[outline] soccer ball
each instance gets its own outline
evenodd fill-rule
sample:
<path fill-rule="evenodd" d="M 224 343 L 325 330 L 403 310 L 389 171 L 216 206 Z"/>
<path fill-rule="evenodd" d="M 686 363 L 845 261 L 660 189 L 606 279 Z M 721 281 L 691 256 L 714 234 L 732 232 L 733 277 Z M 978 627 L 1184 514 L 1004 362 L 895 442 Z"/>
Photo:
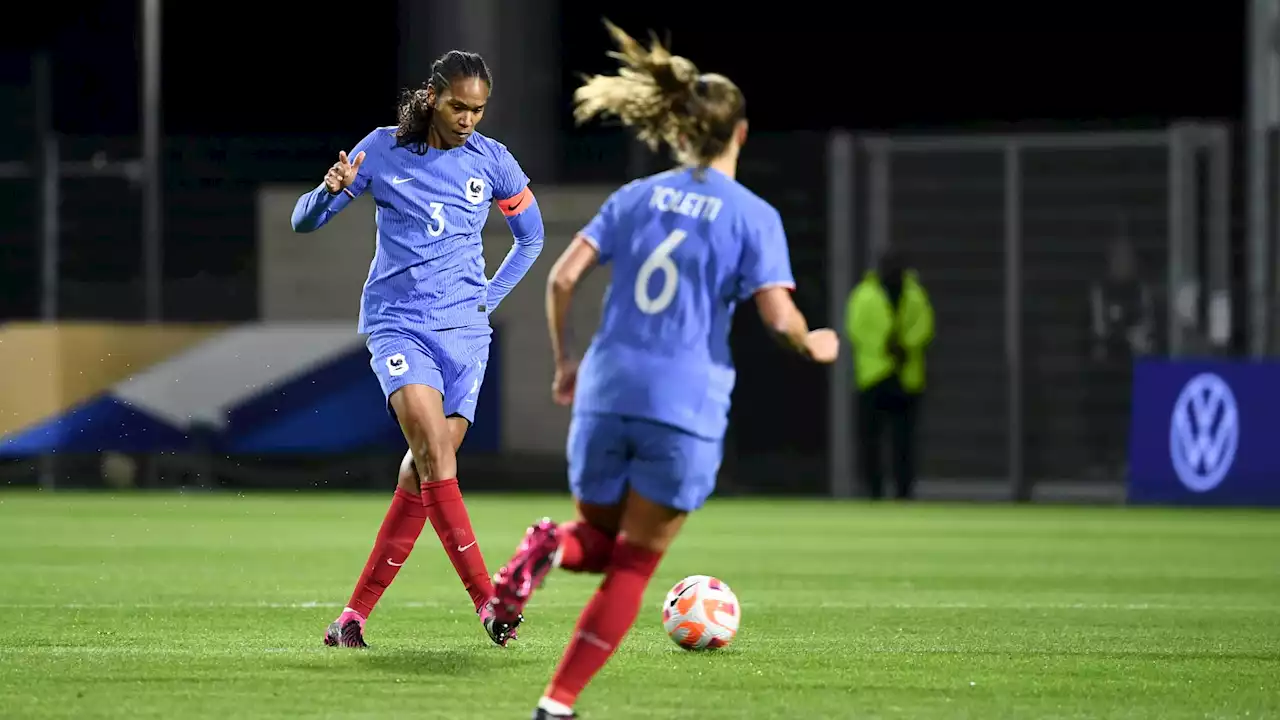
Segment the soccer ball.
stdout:
<path fill-rule="evenodd" d="M 688 650 L 697 650 L 723 648 L 733 640 L 739 628 L 741 608 L 736 596 L 726 583 L 716 578 L 704 575 L 695 575 L 684 578 L 672 588 L 667 595 L 662 608 L 664 628 L 671 639 L 682 648 Z"/>

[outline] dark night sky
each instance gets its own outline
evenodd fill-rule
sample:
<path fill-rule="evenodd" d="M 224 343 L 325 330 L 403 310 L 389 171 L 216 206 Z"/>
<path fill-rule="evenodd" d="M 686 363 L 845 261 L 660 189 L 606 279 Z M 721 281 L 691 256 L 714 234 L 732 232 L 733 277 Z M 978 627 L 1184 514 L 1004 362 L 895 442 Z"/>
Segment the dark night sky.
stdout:
<path fill-rule="evenodd" d="M 671 32 L 677 52 L 691 56 L 702 68 L 727 74 L 745 88 L 755 130 L 828 127 L 885 128 L 1042 119 L 1105 121 L 1117 118 L 1156 121 L 1176 116 L 1238 117 L 1243 101 L 1243 3 L 1221 3 L 1209 14 L 1124 14 L 1076 8 L 1070 16 L 1003 15 L 977 7 L 945 16 L 918 11 L 915 18 L 863 12 L 841 21 L 834 15 L 792 19 L 738 12 L 728 15 L 673 13 L 669 5 L 636 5 L 634 10 L 610 12 L 611 18 L 638 34 L 650 27 Z M 331 11 L 286 14 L 239 0 L 216 5 L 165 3 L 165 132 L 176 134 L 358 133 L 390 121 L 396 90 L 396 3 L 380 0 L 334 5 Z M 112 0 L 59 23 L 53 42 L 57 83 L 57 125 L 63 133 L 132 134 L 137 126 L 138 14 L 135 1 Z M 563 0 L 575 25 L 564 28 L 566 86 L 574 72 L 607 70 L 605 36 L 598 23 L 598 2 Z M 17 76 L 7 54 L 8 75 Z"/>

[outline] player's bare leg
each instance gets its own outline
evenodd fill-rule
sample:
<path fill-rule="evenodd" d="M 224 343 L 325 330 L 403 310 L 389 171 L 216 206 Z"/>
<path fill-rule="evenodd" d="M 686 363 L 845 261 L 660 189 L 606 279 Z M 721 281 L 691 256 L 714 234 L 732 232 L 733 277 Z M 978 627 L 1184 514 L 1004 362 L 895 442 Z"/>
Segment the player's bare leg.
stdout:
<path fill-rule="evenodd" d="M 493 642 L 503 647 L 509 641 L 517 638 L 517 628 L 523 618 L 518 616 L 509 622 L 501 622 L 496 620 L 487 597 L 492 595 L 491 584 L 487 596 L 482 600 L 477 612 L 484 628 Z M 458 416 L 451 416 L 446 419 L 449 425 L 454 441 L 453 446 L 455 453 L 460 446 L 471 424 L 466 419 Z"/>
<path fill-rule="evenodd" d="M 493 588 L 458 485 L 454 438 L 459 431 L 465 432 L 466 420 L 462 418 L 445 418 L 442 393 L 426 385 L 410 384 L 391 394 L 390 402 L 407 440 L 419 473 L 421 498 L 428 517 L 466 590 L 491 639 L 502 647 L 514 637 L 519 618 L 499 622 L 490 616 L 488 604 L 493 595 Z"/>
<path fill-rule="evenodd" d="M 364 629 L 369 614 L 406 561 L 426 523 L 426 516 L 420 496 L 420 476 L 411 451 L 406 451 L 399 468 L 396 493 L 381 526 L 374 546 L 348 603 L 338 617 L 328 627 L 324 638 L 325 646 L 363 648 L 368 646 L 364 636 Z M 455 450 L 462 444 L 468 425 L 464 418 L 449 418 L 452 444 Z"/>
<path fill-rule="evenodd" d="M 616 537 L 621 527 L 622 517 L 626 507 L 626 500 L 624 496 L 623 502 L 615 505 L 599 505 L 577 501 L 576 505 L 579 521 L 598 529 L 612 537 Z"/>
<path fill-rule="evenodd" d="M 640 608 L 643 594 L 661 559 L 687 518 L 687 513 L 654 503 L 631 490 L 621 514 L 620 530 L 605 572 L 605 579 L 581 615 L 574 634 L 550 683 L 533 715 L 535 719 L 567 718 L 576 717 L 572 708 L 578 696 L 596 673 L 607 661 L 634 623 Z"/>

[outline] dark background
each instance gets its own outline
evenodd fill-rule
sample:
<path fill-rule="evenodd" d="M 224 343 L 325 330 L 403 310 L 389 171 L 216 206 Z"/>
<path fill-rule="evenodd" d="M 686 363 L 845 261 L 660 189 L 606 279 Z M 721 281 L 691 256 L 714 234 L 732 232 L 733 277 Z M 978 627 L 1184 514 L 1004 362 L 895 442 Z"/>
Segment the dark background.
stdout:
<path fill-rule="evenodd" d="M 840 127 L 852 130 L 1155 128 L 1177 118 L 1239 120 L 1244 109 L 1244 2 L 1196 4 L 1192 13 L 1137 1 L 1119 5 L 1079 4 L 1048 14 L 1017 13 L 1005 6 L 913 6 L 909 12 L 848 6 L 849 14 L 785 14 L 770 6 L 752 12 L 737 4 L 615 7 L 609 15 L 634 34 L 656 29 L 703 68 L 731 76 L 747 93 L 753 136 Z M 349 147 L 373 127 L 393 123 L 398 90 L 399 10 L 394 0 L 325 5 L 317 3 L 251 3 L 240 0 L 215 5 L 165 2 L 163 15 L 164 248 L 165 318 L 249 320 L 255 315 L 253 191 L 262 182 L 313 182 L 340 149 Z M 52 57 L 54 124 L 65 160 L 138 156 L 140 11 L 137 0 L 110 0 L 37 7 L 37 21 L 13 24 L 0 59 L 0 131 L 0 160 L 35 160 L 35 94 L 30 86 L 32 50 L 44 46 Z M 142 314 L 140 195 L 126 183 L 64 179 L 60 316 L 125 319 Z M 534 177 L 537 182 L 621 182 L 627 179 L 629 146 L 619 129 L 607 126 L 571 127 L 570 98 L 578 73 L 613 70 L 597 2 L 560 0 L 560 43 L 563 50 L 558 103 L 563 134 L 553 177 Z M 39 308 L 38 199 L 35 182 L 0 182 L 0 306 L 0 317 L 33 317 Z M 496 77 L 494 103 L 502 104 L 504 78 Z"/>
<path fill-rule="evenodd" d="M 797 191 L 796 182 L 822 183 L 823 132 L 834 127 L 855 130 L 1156 128 L 1176 119 L 1221 119 L 1238 124 L 1244 110 L 1245 20 L 1244 3 L 1200 3 L 1184 13 L 1156 3 L 1060 4 L 1039 15 L 1003 5 L 870 10 L 859 3 L 832 4 L 831 11 L 787 14 L 782 6 L 635 4 L 608 10 L 610 18 L 637 36 L 651 27 L 705 70 L 728 74 L 746 92 L 753 135 L 739 177 L 777 205 L 788 225 L 800 305 L 815 325 L 827 323 L 824 193 Z M 263 182 L 317 182 L 338 149 L 348 147 L 374 127 L 393 123 L 398 90 L 399 11 L 392 0 L 367 0 L 357 3 L 165 3 L 163 15 L 164 241 L 164 318 L 187 321 L 252 321 L 257 315 L 254 191 Z M 15 21 L 0 57 L 0 121 L 0 161 L 35 158 L 30 59 L 37 47 L 49 50 L 53 63 L 54 124 L 66 159 L 87 159 L 98 152 L 124 158 L 138 154 L 140 15 L 137 1 L 51 5 L 29 24 Z M 791 467 L 825 457 L 826 375 L 773 349 L 748 312 L 741 312 L 733 334 L 741 375 L 734 412 L 728 464 L 741 454 L 783 458 L 782 467 L 752 468 L 778 491 L 797 473 L 820 485 L 825 475 L 816 467 Z M 143 316 L 139 188 L 124 181 L 63 179 L 59 318 L 127 320 Z M 624 182 L 627 178 L 627 142 L 617 127 L 572 128 L 570 97 L 578 74 L 613 70 L 599 2 L 560 0 L 562 152 L 554 176 L 533 182 Z M 0 199 L 0 320 L 37 317 L 39 305 L 38 196 L 33 182 L 5 181 Z M 497 76 L 493 103 L 503 103 L 504 76 Z M 752 160 L 758 158 L 788 157 L 784 166 Z M 789 392 L 772 392 L 786 373 Z"/>
<path fill-rule="evenodd" d="M 635 34 L 650 28 L 671 34 L 676 52 L 688 53 L 702 68 L 728 74 L 747 92 L 754 126 L 760 130 L 900 128 L 1036 121 L 1128 121 L 1147 124 L 1178 117 L 1239 117 L 1244 97 L 1244 2 L 1197 3 L 1183 11 L 1152 3 L 1072 4 L 1041 15 L 993 5 L 943 11 L 926 7 L 913 15 L 841 5 L 850 15 L 810 13 L 790 18 L 775 5 L 752 11 L 740 3 L 704 10 L 635 4 L 608 10 L 609 17 Z M 391 122 L 396 91 L 397 11 L 393 0 L 327 5 L 316 3 L 166 3 L 164 11 L 164 124 L 167 133 L 228 135 L 290 133 L 363 135 L 371 126 Z M 45 27 L 6 40 L 12 47 L 4 56 L 5 82 L 23 81 L 25 52 L 38 43 L 54 48 L 58 131 L 70 134 L 131 134 L 137 130 L 138 98 L 137 2 L 115 1 L 62 5 Z M 575 73 L 609 70 L 606 37 L 598 22 L 602 5 L 582 0 L 561 0 L 565 128 L 569 129 L 568 99 Z M 503 78 L 498 77 L 495 100 L 500 103 Z"/>

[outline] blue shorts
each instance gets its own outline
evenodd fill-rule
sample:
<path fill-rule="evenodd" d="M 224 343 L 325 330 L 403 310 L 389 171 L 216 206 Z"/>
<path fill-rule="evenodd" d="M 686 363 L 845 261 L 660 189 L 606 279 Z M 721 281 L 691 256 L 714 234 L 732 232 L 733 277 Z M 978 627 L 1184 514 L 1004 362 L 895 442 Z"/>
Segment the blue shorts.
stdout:
<path fill-rule="evenodd" d="M 398 329 L 379 330 L 369 335 L 366 344 L 371 356 L 371 366 L 376 374 L 391 412 L 389 400 L 394 392 L 405 385 L 418 384 L 429 386 L 442 393 L 445 417 L 458 415 L 473 423 L 476 405 L 488 360 L 492 329 L 487 324 L 435 331 Z"/>
<path fill-rule="evenodd" d="M 699 509 L 714 491 L 723 453 L 723 442 L 694 435 L 671 426 L 647 420 L 601 413 L 574 413 L 569 430 L 567 447 L 570 487 L 575 497 L 584 503 L 609 506 L 621 502 L 629 486 L 645 498 L 660 505 L 687 512 Z"/>

